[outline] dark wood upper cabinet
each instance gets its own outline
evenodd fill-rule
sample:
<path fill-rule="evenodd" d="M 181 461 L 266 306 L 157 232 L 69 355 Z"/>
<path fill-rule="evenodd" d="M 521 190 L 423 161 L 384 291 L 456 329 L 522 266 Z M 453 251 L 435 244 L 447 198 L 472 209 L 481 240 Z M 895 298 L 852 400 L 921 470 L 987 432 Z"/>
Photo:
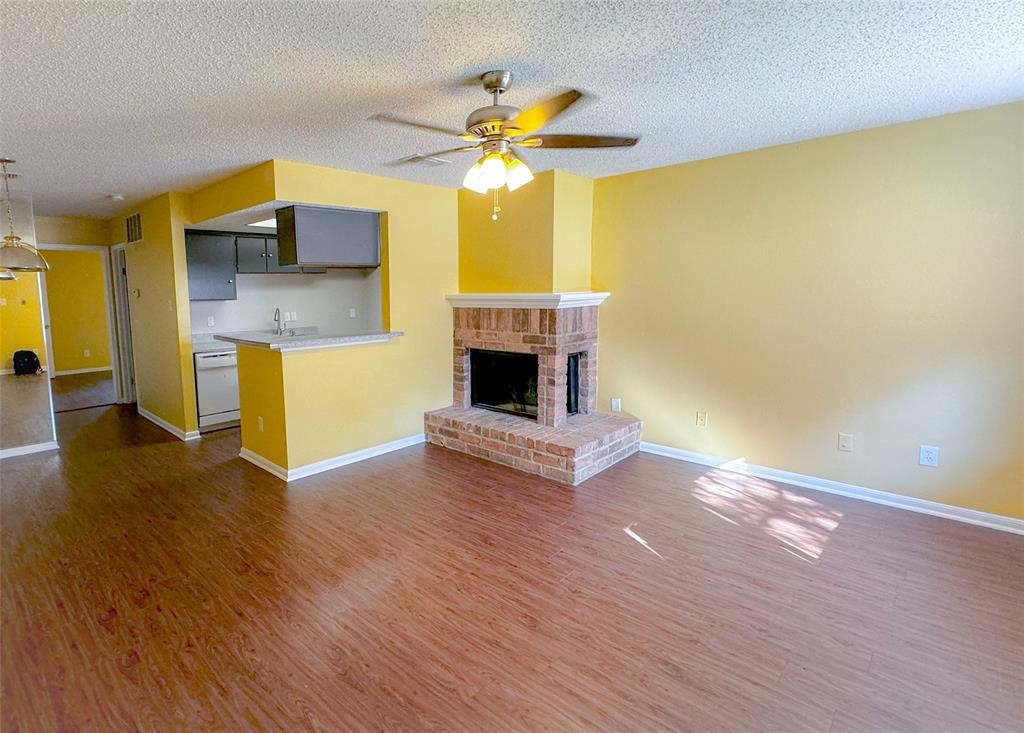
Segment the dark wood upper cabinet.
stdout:
<path fill-rule="evenodd" d="M 277 210 L 279 263 L 283 265 L 359 268 L 374 268 L 380 266 L 380 214 L 376 212 L 303 206 L 293 206 Z"/>
<path fill-rule="evenodd" d="M 283 265 L 280 263 L 278 238 L 266 238 L 267 273 L 297 273 L 302 271 L 298 265 Z"/>
<path fill-rule="evenodd" d="M 192 233 L 186 231 L 186 259 L 190 300 L 233 300 L 237 298 L 236 289 L 235 237 L 227 235 Z"/>
<path fill-rule="evenodd" d="M 237 255 L 237 272 L 241 274 L 253 274 L 266 273 L 268 269 L 267 248 L 266 239 L 261 237 L 238 236 L 235 240 Z"/>

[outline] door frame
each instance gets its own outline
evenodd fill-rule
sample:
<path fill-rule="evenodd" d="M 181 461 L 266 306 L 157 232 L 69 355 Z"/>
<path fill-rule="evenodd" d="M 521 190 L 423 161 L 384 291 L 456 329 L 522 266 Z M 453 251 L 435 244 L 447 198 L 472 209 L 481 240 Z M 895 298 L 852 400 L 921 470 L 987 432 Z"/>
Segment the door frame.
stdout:
<path fill-rule="evenodd" d="M 108 337 L 108 350 L 110 354 L 112 374 L 115 386 L 120 384 L 120 376 L 119 353 L 115 329 L 114 294 L 111 267 L 110 248 L 102 245 L 74 245 L 54 243 L 39 243 L 36 248 L 43 251 L 87 251 L 99 253 L 103 271 Z M 45 322 L 44 336 L 47 348 L 47 357 L 50 379 L 59 375 L 53 355 L 51 332 L 52 328 L 46 291 L 45 273 L 41 273 L 41 296 Z"/>
<path fill-rule="evenodd" d="M 136 402 L 134 356 L 131 327 L 129 290 L 127 276 L 127 243 L 119 243 L 110 247 L 110 268 L 113 278 L 113 296 L 115 320 L 117 328 L 118 358 L 120 369 L 120 377 L 117 382 L 118 404 L 128 404 Z M 124 273 L 118 270 L 120 257 L 124 258 Z"/>

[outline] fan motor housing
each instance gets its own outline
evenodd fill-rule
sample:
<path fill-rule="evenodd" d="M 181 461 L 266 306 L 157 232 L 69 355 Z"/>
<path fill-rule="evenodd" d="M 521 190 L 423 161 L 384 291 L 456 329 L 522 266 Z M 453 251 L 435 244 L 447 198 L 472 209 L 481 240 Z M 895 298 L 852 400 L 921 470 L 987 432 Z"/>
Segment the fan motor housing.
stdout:
<path fill-rule="evenodd" d="M 474 110 L 466 120 L 466 130 L 480 137 L 486 137 L 498 135 L 504 136 L 512 132 L 512 127 L 507 124 L 518 116 L 521 110 L 516 107 L 508 105 L 491 105 Z"/>

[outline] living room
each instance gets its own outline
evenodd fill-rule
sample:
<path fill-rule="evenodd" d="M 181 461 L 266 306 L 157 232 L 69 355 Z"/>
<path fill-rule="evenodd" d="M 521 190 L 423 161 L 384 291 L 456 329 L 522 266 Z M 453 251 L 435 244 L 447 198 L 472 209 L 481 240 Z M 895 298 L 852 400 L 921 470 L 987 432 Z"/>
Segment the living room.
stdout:
<path fill-rule="evenodd" d="M 3 730 L 602 730 L 1017 731 L 1024 710 L 1024 209 L 1024 13 L 1018 4 L 568 3 L 460 8 L 443 4 L 7 3 L 0 10 L 6 32 L 34 53 L 4 63 L 5 246 L 0 247 L 1 378 Z M 114 400 L 57 412 L 47 347 L 51 302 L 103 316 Z M 205 425 L 197 342 L 233 355 L 235 408 Z M 77 251 L 103 261 L 95 277 L 61 259 Z M 290 275 L 242 264 L 251 246 Z M 502 31 L 464 24 L 466 12 L 495 19 Z M 196 297 L 217 276 L 226 295 Z"/>

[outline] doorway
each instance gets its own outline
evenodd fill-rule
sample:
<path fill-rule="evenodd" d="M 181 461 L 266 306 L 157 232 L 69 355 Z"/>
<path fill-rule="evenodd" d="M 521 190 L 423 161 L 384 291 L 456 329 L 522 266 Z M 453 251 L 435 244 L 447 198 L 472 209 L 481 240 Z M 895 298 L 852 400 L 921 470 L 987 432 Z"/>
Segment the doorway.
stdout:
<path fill-rule="evenodd" d="M 112 284 L 109 248 L 102 246 L 43 244 L 41 247 L 51 267 L 44 275 L 41 289 L 47 357 L 55 412 L 65 412 L 117 403 L 119 375 L 112 295 Z"/>

